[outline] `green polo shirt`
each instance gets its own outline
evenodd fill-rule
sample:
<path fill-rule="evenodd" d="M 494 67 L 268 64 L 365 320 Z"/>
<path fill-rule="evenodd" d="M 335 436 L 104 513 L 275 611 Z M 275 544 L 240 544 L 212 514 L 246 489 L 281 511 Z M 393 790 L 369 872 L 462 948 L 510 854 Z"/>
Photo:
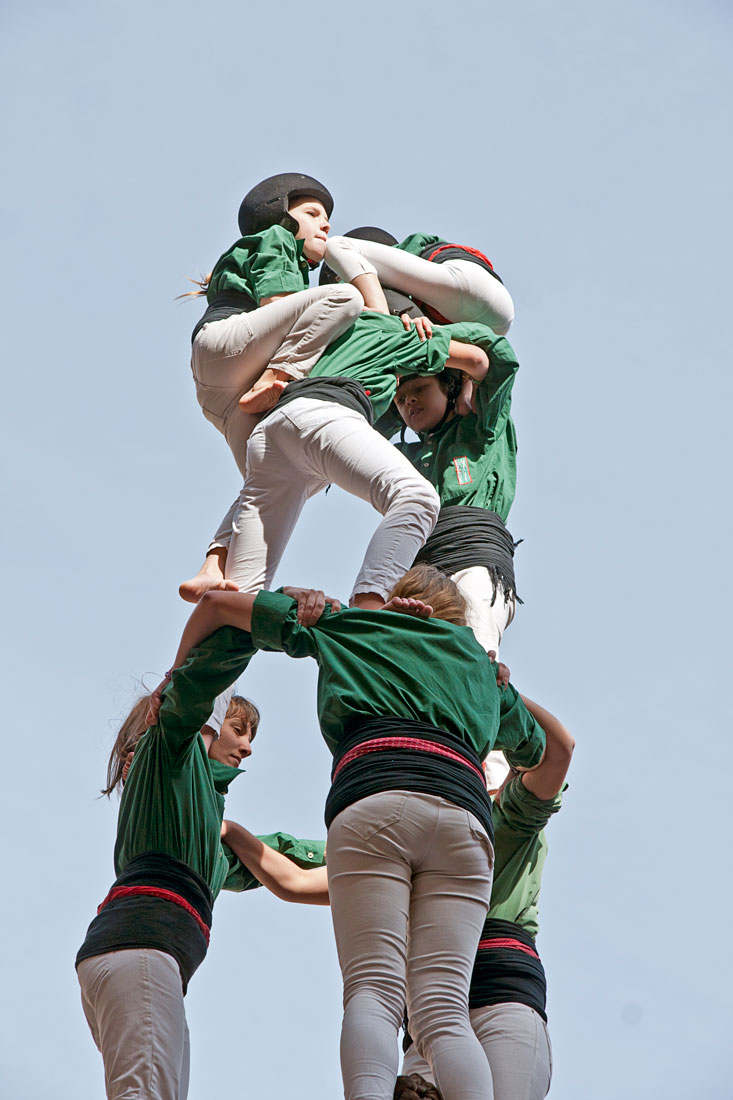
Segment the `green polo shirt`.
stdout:
<path fill-rule="evenodd" d="M 221 889 L 245 890 L 257 885 L 257 880 L 242 866 L 230 850 L 221 843 L 220 834 L 226 789 L 242 771 L 210 759 L 199 731 L 210 716 L 216 696 L 226 689 L 246 667 L 255 651 L 250 634 L 228 626 L 217 631 L 194 649 L 184 665 L 173 672 L 171 681 L 164 692 L 158 723 L 149 729 L 138 742 L 121 799 L 114 856 L 116 876 L 135 857 L 149 851 L 163 852 L 186 863 L 205 880 L 215 898 Z M 305 866 L 317 865 L 319 850 L 322 861 L 323 842 L 297 841 L 286 834 L 273 834 L 263 840 Z"/>
<path fill-rule="evenodd" d="M 418 442 L 401 442 L 396 445 L 437 490 L 443 506 L 458 505 L 479 507 L 497 512 L 506 521 L 516 491 L 516 434 L 511 415 L 511 392 L 519 365 L 512 347 L 505 338 L 497 336 L 483 326 L 467 325 L 471 329 L 477 327 L 491 334 L 489 339 L 481 340 L 473 338 L 466 342 L 477 343 L 487 352 L 490 364 L 487 376 L 475 389 L 476 412 L 465 416 L 455 416 L 436 431 L 421 433 Z M 388 431 L 395 424 L 392 420 L 386 427 Z"/>
<path fill-rule="evenodd" d="M 543 830 L 553 814 L 557 813 L 561 807 L 562 793 L 549 800 L 540 800 L 525 787 L 520 777 L 515 777 L 504 788 L 498 801 L 494 801 L 492 813 L 494 828 L 495 862 L 493 883 L 488 917 L 506 920 L 518 924 L 535 939 L 538 931 L 538 903 L 542 873 L 547 852 L 547 844 Z"/>
<path fill-rule="evenodd" d="M 295 239 L 292 233 L 281 226 L 275 225 L 259 233 L 240 238 L 232 247 L 219 258 L 212 272 L 207 292 L 207 299 L 210 303 L 219 294 L 226 291 L 246 292 L 259 306 L 260 299 L 275 295 L 301 291 L 309 287 L 309 265 L 303 254 L 303 241 Z"/>
<path fill-rule="evenodd" d="M 348 608 L 334 614 L 328 609 L 314 627 L 301 626 L 297 620 L 297 602 L 281 593 L 262 591 L 256 596 L 252 618 L 252 637 L 258 648 L 285 652 L 292 657 L 313 657 L 319 665 L 317 707 L 321 731 L 332 754 L 343 737 L 364 720 L 387 716 L 423 722 L 457 735 L 483 758 L 494 745 L 503 748 L 514 765 L 530 767 L 540 761 L 545 743 L 544 734 L 512 686 L 501 693 L 496 685 L 496 669 L 468 627 L 458 626 L 436 618 L 425 620 L 398 613 Z"/>

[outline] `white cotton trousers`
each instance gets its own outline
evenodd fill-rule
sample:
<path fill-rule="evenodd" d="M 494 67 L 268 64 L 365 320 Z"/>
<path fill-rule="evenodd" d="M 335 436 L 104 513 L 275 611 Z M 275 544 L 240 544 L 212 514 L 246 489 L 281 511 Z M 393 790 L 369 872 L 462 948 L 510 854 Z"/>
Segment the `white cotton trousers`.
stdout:
<path fill-rule="evenodd" d="M 468 991 L 474 959 L 490 896 L 493 861 L 493 849 L 484 828 L 470 812 L 437 796 L 399 790 L 370 795 L 348 807 L 333 820 L 328 832 L 328 876 L 332 918 L 344 986 L 344 1011 L 341 1041 L 341 1058 L 346 1100 L 392 1100 L 399 1062 L 398 1037 L 406 1002 L 416 1045 L 435 1067 L 437 1082 L 445 1100 L 487 1100 L 492 1085 L 487 1061 L 468 1021 Z"/>
<path fill-rule="evenodd" d="M 238 400 L 249 391 L 267 367 L 280 370 L 295 380 L 306 377 L 327 347 L 353 324 L 363 308 L 363 298 L 353 286 L 331 285 L 293 293 L 248 313 L 234 314 L 226 319 L 206 323 L 194 339 L 191 364 L 199 402 L 205 415 L 225 436 L 241 473 L 245 475 L 246 441 L 260 418 L 239 409 Z"/>
<path fill-rule="evenodd" d="M 488 1059 L 492 1078 L 493 1090 L 483 1100 L 544 1100 L 550 1088 L 552 1072 L 552 1053 L 547 1025 L 535 1010 L 524 1004 L 505 1003 L 469 1010 L 471 1025 Z M 402 1074 L 418 1073 L 431 1083 L 436 1079 L 428 1062 L 420 1056 L 413 1044 L 403 1059 Z"/>
<path fill-rule="evenodd" d="M 423 259 L 399 248 L 349 237 L 335 236 L 328 239 L 325 261 L 346 284 L 359 275 L 376 272 L 383 286 L 408 294 L 438 310 L 450 322 L 472 321 L 487 325 L 501 336 L 508 332 L 514 317 L 514 306 L 507 288 L 479 264 L 469 261 L 452 259 L 439 263 Z"/>
<path fill-rule="evenodd" d="M 83 960 L 77 968 L 84 1012 L 94 1040 L 103 1057 L 107 1100 L 186 1100 L 189 1080 L 189 1034 L 186 1020 L 180 970 L 173 957 L 157 949 L 140 948 L 115 951 Z"/>
<path fill-rule="evenodd" d="M 451 578 L 456 583 L 467 602 L 467 624 L 472 630 L 479 644 L 487 651 L 495 651 L 497 660 L 504 631 L 514 618 L 516 607 L 515 597 L 511 596 L 506 598 L 499 589 L 494 594 L 494 586 L 488 569 L 483 566 L 473 566 L 454 573 Z"/>
<path fill-rule="evenodd" d="M 383 517 L 369 544 L 351 595 L 372 592 L 385 598 L 409 567 L 436 523 L 440 501 L 434 488 L 395 447 L 378 434 L 361 414 L 336 403 L 303 397 L 276 408 L 253 431 L 248 445 L 246 478 L 234 512 L 226 565 L 226 577 L 235 581 L 244 593 L 270 588 L 278 565 L 306 500 L 332 483 L 372 504 Z"/>

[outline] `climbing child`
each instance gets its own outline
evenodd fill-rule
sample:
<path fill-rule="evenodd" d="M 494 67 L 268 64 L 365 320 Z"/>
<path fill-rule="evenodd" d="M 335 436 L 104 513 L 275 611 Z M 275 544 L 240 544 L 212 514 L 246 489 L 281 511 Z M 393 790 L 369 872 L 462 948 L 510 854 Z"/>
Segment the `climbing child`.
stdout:
<path fill-rule="evenodd" d="M 474 321 L 488 326 L 503 336 L 509 331 L 514 315 L 513 301 L 487 256 L 470 246 L 453 244 L 435 235 L 414 232 L 400 243 L 387 231 L 373 227 L 361 227 L 345 235 L 330 238 L 326 247 L 326 262 L 346 284 L 365 274 L 376 273 L 382 285 L 406 294 L 418 301 L 431 319 L 438 323 Z"/>
<path fill-rule="evenodd" d="M 288 381 L 306 376 L 326 346 L 348 328 L 364 307 L 387 310 L 375 274 L 357 275 L 352 285 L 309 289 L 309 270 L 323 259 L 333 205 L 331 193 L 315 178 L 297 173 L 284 173 L 264 180 L 247 193 L 239 209 L 240 238 L 219 259 L 198 293 L 206 292 L 208 307 L 192 333 L 192 368 L 199 402 L 206 417 L 224 434 L 240 470 L 244 474 L 246 443 L 259 413 L 273 406 Z"/>
<path fill-rule="evenodd" d="M 362 607 L 381 606 L 388 591 L 409 566 L 432 529 L 437 515 L 438 496 L 419 471 L 370 426 L 374 418 L 386 413 L 396 393 L 398 374 L 437 373 L 449 366 L 480 380 L 486 372 L 488 360 L 485 350 L 496 338 L 486 326 L 469 324 L 440 326 L 430 340 L 421 340 L 414 328 L 406 332 L 399 318 L 376 312 L 363 312 L 348 331 L 326 349 L 306 380 L 291 382 L 273 410 L 265 415 L 252 433 L 248 446 L 246 478 L 240 496 L 221 526 L 198 576 L 181 587 L 181 595 L 193 601 L 209 588 L 221 588 L 224 557 L 226 578 L 245 592 L 270 587 L 276 568 L 306 500 L 331 482 L 369 502 L 384 516 L 370 543 L 352 593 L 352 602 Z"/>

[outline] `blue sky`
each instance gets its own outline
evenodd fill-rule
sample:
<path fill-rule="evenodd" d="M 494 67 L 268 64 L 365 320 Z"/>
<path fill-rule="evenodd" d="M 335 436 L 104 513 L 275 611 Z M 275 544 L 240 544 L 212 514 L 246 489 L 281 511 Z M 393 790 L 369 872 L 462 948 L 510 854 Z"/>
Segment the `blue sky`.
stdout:
<path fill-rule="evenodd" d="M 0 1010 L 1 1071 L 11 1100 L 102 1096 L 102 1069 L 80 1009 L 72 958 L 111 879 L 116 805 L 97 799 L 113 734 L 142 676 L 153 685 L 172 658 L 186 612 L 176 585 L 195 570 L 209 535 L 239 486 L 225 442 L 200 415 L 189 374 L 189 335 L 201 307 L 173 300 L 233 242 L 241 195 L 262 176 L 288 169 L 323 178 L 335 195 L 334 230 L 379 223 L 399 236 L 425 229 L 485 250 L 511 289 L 518 312 L 511 336 L 521 362 L 514 409 L 520 444 L 519 486 L 510 518 L 522 606 L 502 649 L 518 686 L 560 714 L 578 740 L 565 807 L 552 826 L 540 917 L 558 1100 L 680 1100 L 691 1093 L 719 1100 L 730 1095 L 729 967 L 720 943 L 732 902 L 726 828 L 731 757 L 725 649 L 730 623 L 729 352 L 731 14 L 720 2 L 476 3 L 268 4 L 133 2 L 7 5 L 2 17 L 3 152 L 4 260 L 1 270 L 8 397 L 2 437 L 7 478 L 5 561 L 7 759 L 2 773 L 3 853 L 9 900 L 3 910 L 5 1009 Z M 339 1095 L 340 982 L 327 912 L 286 905 L 260 891 L 218 901 L 211 952 L 186 998 L 193 1045 L 191 1098 L 275 1094 L 284 1070 L 304 1099 Z M 262 707 L 263 723 L 247 773 L 232 790 L 228 814 L 255 830 L 320 836 L 329 762 L 314 721 L 314 666 L 262 654 L 241 686 Z M 308 504 L 278 577 L 346 596 L 376 519 L 368 507 L 335 490 Z"/>

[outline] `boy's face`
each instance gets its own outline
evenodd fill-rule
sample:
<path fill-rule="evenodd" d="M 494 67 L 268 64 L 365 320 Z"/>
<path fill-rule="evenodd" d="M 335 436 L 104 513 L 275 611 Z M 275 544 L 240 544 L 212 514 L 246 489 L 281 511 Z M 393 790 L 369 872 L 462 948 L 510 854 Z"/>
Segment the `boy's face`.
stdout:
<path fill-rule="evenodd" d="M 248 758 L 252 752 L 251 740 L 252 742 L 251 725 L 240 716 L 234 716 L 223 721 L 218 739 L 212 742 L 208 753 L 209 758 L 233 767 L 238 767 L 244 759 Z"/>
<path fill-rule="evenodd" d="M 328 216 L 324 207 L 319 200 L 308 198 L 300 198 L 289 207 L 289 213 L 297 222 L 299 227 L 295 238 L 304 240 L 303 253 L 307 259 L 313 262 L 319 262 L 324 258 L 328 233 L 330 228 Z"/>
<path fill-rule="evenodd" d="M 416 432 L 424 432 L 436 427 L 446 413 L 448 399 L 435 376 L 414 377 L 399 385 L 396 393 L 395 402 L 399 413 L 406 425 Z"/>

